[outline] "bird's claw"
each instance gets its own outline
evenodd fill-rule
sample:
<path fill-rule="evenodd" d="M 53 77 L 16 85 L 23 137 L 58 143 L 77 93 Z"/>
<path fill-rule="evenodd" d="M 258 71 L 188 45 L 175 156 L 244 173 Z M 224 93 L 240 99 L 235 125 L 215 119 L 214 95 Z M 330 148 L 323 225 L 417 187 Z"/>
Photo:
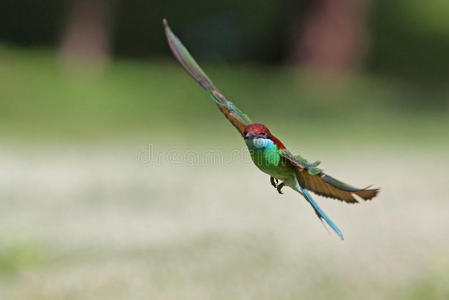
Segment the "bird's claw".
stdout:
<path fill-rule="evenodd" d="M 283 194 L 282 191 L 281 191 L 285 184 L 283 182 L 279 183 L 279 180 L 277 178 L 271 177 L 270 178 L 270 182 L 272 185 L 272 186 L 276 188 L 279 194 Z"/>
<path fill-rule="evenodd" d="M 285 184 L 282 182 L 279 184 L 278 184 L 276 188 L 279 194 L 283 194 L 283 192 L 281 191 Z"/>
<path fill-rule="evenodd" d="M 278 180 L 277 178 L 271 177 L 270 178 L 270 183 L 271 183 L 273 187 L 277 188 Z"/>

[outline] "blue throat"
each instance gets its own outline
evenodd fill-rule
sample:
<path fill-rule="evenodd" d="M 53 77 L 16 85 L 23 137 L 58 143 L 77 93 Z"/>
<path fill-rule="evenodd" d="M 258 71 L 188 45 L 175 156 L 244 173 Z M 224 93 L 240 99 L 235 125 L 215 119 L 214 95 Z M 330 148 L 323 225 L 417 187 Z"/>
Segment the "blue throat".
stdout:
<path fill-rule="evenodd" d="M 270 139 L 256 138 L 258 139 L 248 140 L 247 139 L 246 143 L 249 149 L 252 150 L 257 151 L 272 150 L 276 149 L 276 146 L 272 140 Z"/>

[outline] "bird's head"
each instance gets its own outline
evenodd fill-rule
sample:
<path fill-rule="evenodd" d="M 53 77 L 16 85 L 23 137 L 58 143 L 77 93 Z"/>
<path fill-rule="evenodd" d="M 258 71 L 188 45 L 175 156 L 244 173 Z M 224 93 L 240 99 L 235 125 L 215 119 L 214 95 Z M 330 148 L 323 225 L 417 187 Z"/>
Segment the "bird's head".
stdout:
<path fill-rule="evenodd" d="M 269 130 L 265 125 L 257 123 L 247 125 L 244 130 L 244 138 L 245 140 L 259 138 L 271 138 L 271 134 Z"/>
<path fill-rule="evenodd" d="M 261 150 L 271 146 L 274 144 L 271 133 L 266 126 L 262 124 L 255 123 L 247 126 L 246 127 L 243 134 L 245 141 L 249 148 L 253 149 L 257 149 Z"/>
<path fill-rule="evenodd" d="M 246 143 L 250 149 L 257 150 L 263 150 L 270 147 L 276 145 L 278 149 L 284 149 L 286 148 L 279 139 L 272 135 L 269 129 L 265 125 L 257 123 L 255 123 L 246 126 L 243 133 L 244 138 Z"/>

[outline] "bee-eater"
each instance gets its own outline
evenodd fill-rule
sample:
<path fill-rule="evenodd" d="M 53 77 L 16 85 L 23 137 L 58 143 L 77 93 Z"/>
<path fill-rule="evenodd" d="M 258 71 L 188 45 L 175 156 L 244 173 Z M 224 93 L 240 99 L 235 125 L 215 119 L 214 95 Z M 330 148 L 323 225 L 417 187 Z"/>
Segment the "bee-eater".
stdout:
<path fill-rule="evenodd" d="M 281 195 L 283 186 L 289 187 L 300 194 L 310 203 L 319 219 L 326 222 L 343 241 L 343 234 L 331 219 L 327 216 L 310 195 L 309 190 L 321 196 L 337 199 L 349 203 L 357 203 L 358 199 L 354 195 L 364 200 L 369 200 L 376 196 L 379 190 L 367 188 L 356 188 L 342 182 L 324 173 L 318 166 L 320 162 L 310 162 L 298 155 L 294 155 L 288 151 L 282 142 L 272 134 L 265 125 L 252 122 L 247 115 L 226 99 L 196 62 L 181 42 L 174 34 L 164 18 L 163 23 L 168 43 L 172 53 L 188 74 L 196 80 L 202 88 L 206 90 L 219 109 L 238 131 L 242 136 L 249 150 L 252 160 L 259 169 L 270 176 L 270 182 Z"/>

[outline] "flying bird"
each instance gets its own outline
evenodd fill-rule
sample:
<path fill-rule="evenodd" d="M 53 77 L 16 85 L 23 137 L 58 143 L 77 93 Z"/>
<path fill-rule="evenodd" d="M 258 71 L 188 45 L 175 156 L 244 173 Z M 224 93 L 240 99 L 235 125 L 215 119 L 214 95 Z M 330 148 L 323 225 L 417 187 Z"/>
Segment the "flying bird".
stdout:
<path fill-rule="evenodd" d="M 168 43 L 172 53 L 188 74 L 199 83 L 202 88 L 206 90 L 219 109 L 243 137 L 255 165 L 262 171 L 270 176 L 270 182 L 281 195 L 283 186 L 289 187 L 300 194 L 309 202 L 318 217 L 323 223 L 323 219 L 343 241 L 343 234 L 337 226 L 324 212 L 313 199 L 309 191 L 322 196 L 340 200 L 349 203 L 357 203 L 358 199 L 369 200 L 375 197 L 378 193 L 379 189 L 363 188 L 356 188 L 340 181 L 323 172 L 318 166 L 320 161 L 310 162 L 299 155 L 292 154 L 279 139 L 274 136 L 266 126 L 260 123 L 253 123 L 250 118 L 225 97 L 214 84 L 193 58 L 178 38 L 171 30 L 165 18 L 163 22 Z"/>

